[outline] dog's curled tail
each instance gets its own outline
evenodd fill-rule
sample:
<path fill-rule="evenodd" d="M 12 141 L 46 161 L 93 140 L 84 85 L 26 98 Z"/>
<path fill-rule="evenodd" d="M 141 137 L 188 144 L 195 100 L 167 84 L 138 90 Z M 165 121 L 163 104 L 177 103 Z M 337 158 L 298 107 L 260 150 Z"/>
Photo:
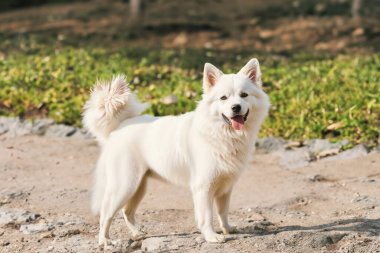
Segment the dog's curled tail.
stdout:
<path fill-rule="evenodd" d="M 124 75 L 118 75 L 113 78 L 111 82 L 98 81 L 92 91 L 89 99 L 84 106 L 83 121 L 84 126 L 97 138 L 100 143 L 103 143 L 108 138 L 109 134 L 119 126 L 121 122 L 126 119 L 135 117 L 141 114 L 147 108 L 147 104 L 140 103 L 129 88 Z"/>

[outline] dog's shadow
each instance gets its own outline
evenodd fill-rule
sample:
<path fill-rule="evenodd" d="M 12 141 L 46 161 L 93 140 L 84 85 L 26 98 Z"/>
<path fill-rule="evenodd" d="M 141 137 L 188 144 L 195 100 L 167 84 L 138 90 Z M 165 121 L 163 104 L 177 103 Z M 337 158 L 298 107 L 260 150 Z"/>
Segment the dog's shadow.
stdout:
<path fill-rule="evenodd" d="M 273 235 L 285 232 L 329 232 L 333 231 L 338 232 L 364 232 L 371 236 L 380 236 L 380 219 L 352 218 L 354 219 L 344 219 L 333 222 L 311 226 L 290 225 L 288 226 L 279 226 L 268 221 L 256 222 L 250 226 L 233 228 L 235 229 L 231 234 L 226 236 L 225 242 L 237 240 L 241 238 L 247 238 L 260 236 Z M 197 240 L 200 244 L 205 242 L 202 236 L 197 230 L 193 232 L 183 233 L 176 233 L 153 235 L 148 235 L 142 239 L 153 238 L 161 238 L 172 237 L 188 239 L 191 238 Z"/>
<path fill-rule="evenodd" d="M 278 226 L 272 223 L 266 221 L 264 222 L 258 222 L 250 226 L 238 228 L 235 234 L 244 234 L 254 236 L 260 236 L 292 231 L 315 231 L 313 232 L 321 231 L 326 232 L 330 231 L 343 232 L 365 232 L 371 236 L 376 236 L 380 235 L 380 219 L 353 218 L 351 219 L 344 219 L 329 223 L 322 224 L 311 226 L 292 225 L 286 226 Z"/>

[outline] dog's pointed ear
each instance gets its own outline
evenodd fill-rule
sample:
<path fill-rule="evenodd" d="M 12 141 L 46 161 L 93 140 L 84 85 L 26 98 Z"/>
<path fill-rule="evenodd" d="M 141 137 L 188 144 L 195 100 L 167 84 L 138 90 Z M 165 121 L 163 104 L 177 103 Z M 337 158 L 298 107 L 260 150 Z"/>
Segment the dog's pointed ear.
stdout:
<path fill-rule="evenodd" d="M 262 87 L 261 76 L 261 72 L 259 62 L 256 58 L 252 58 L 238 73 L 238 74 L 242 74 L 247 76 L 254 84 L 261 88 Z"/>
<path fill-rule="evenodd" d="M 219 78 L 223 75 L 223 72 L 213 65 L 209 63 L 205 63 L 204 67 L 203 78 L 203 88 L 205 92 L 209 91 L 212 87 L 214 87 Z"/>

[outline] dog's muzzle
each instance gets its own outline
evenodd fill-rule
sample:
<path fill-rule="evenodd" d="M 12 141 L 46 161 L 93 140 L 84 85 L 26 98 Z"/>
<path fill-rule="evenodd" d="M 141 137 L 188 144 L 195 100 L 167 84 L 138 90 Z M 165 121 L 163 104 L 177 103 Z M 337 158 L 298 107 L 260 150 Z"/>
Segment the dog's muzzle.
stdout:
<path fill-rule="evenodd" d="M 231 120 L 232 119 L 237 119 L 235 118 L 242 117 L 243 117 L 244 123 L 247 119 L 250 111 L 248 110 L 250 109 L 248 109 L 245 115 L 236 115 L 232 117 L 231 118 L 231 119 L 229 118 L 222 113 L 223 121 L 224 119 L 225 123 L 231 126 L 232 125 Z"/>

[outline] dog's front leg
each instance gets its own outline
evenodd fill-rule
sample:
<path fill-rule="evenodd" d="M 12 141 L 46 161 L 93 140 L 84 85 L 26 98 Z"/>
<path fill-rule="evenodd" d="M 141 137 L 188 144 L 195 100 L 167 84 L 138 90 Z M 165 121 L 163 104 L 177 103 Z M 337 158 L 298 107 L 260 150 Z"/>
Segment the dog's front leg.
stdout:
<path fill-rule="evenodd" d="M 209 242 L 220 243 L 225 241 L 224 235 L 217 234 L 214 230 L 212 226 L 212 214 L 213 212 L 212 207 L 213 207 L 212 203 L 213 197 L 209 189 L 198 189 L 193 191 L 194 206 L 195 212 L 195 216 L 197 223 L 198 227 L 205 238 L 206 241 Z"/>
<path fill-rule="evenodd" d="M 224 234 L 228 234 L 231 232 L 231 228 L 228 223 L 228 212 L 230 200 L 231 192 L 233 190 L 229 190 L 228 192 L 221 195 L 215 197 L 215 201 L 217 212 L 221 230 Z"/>

